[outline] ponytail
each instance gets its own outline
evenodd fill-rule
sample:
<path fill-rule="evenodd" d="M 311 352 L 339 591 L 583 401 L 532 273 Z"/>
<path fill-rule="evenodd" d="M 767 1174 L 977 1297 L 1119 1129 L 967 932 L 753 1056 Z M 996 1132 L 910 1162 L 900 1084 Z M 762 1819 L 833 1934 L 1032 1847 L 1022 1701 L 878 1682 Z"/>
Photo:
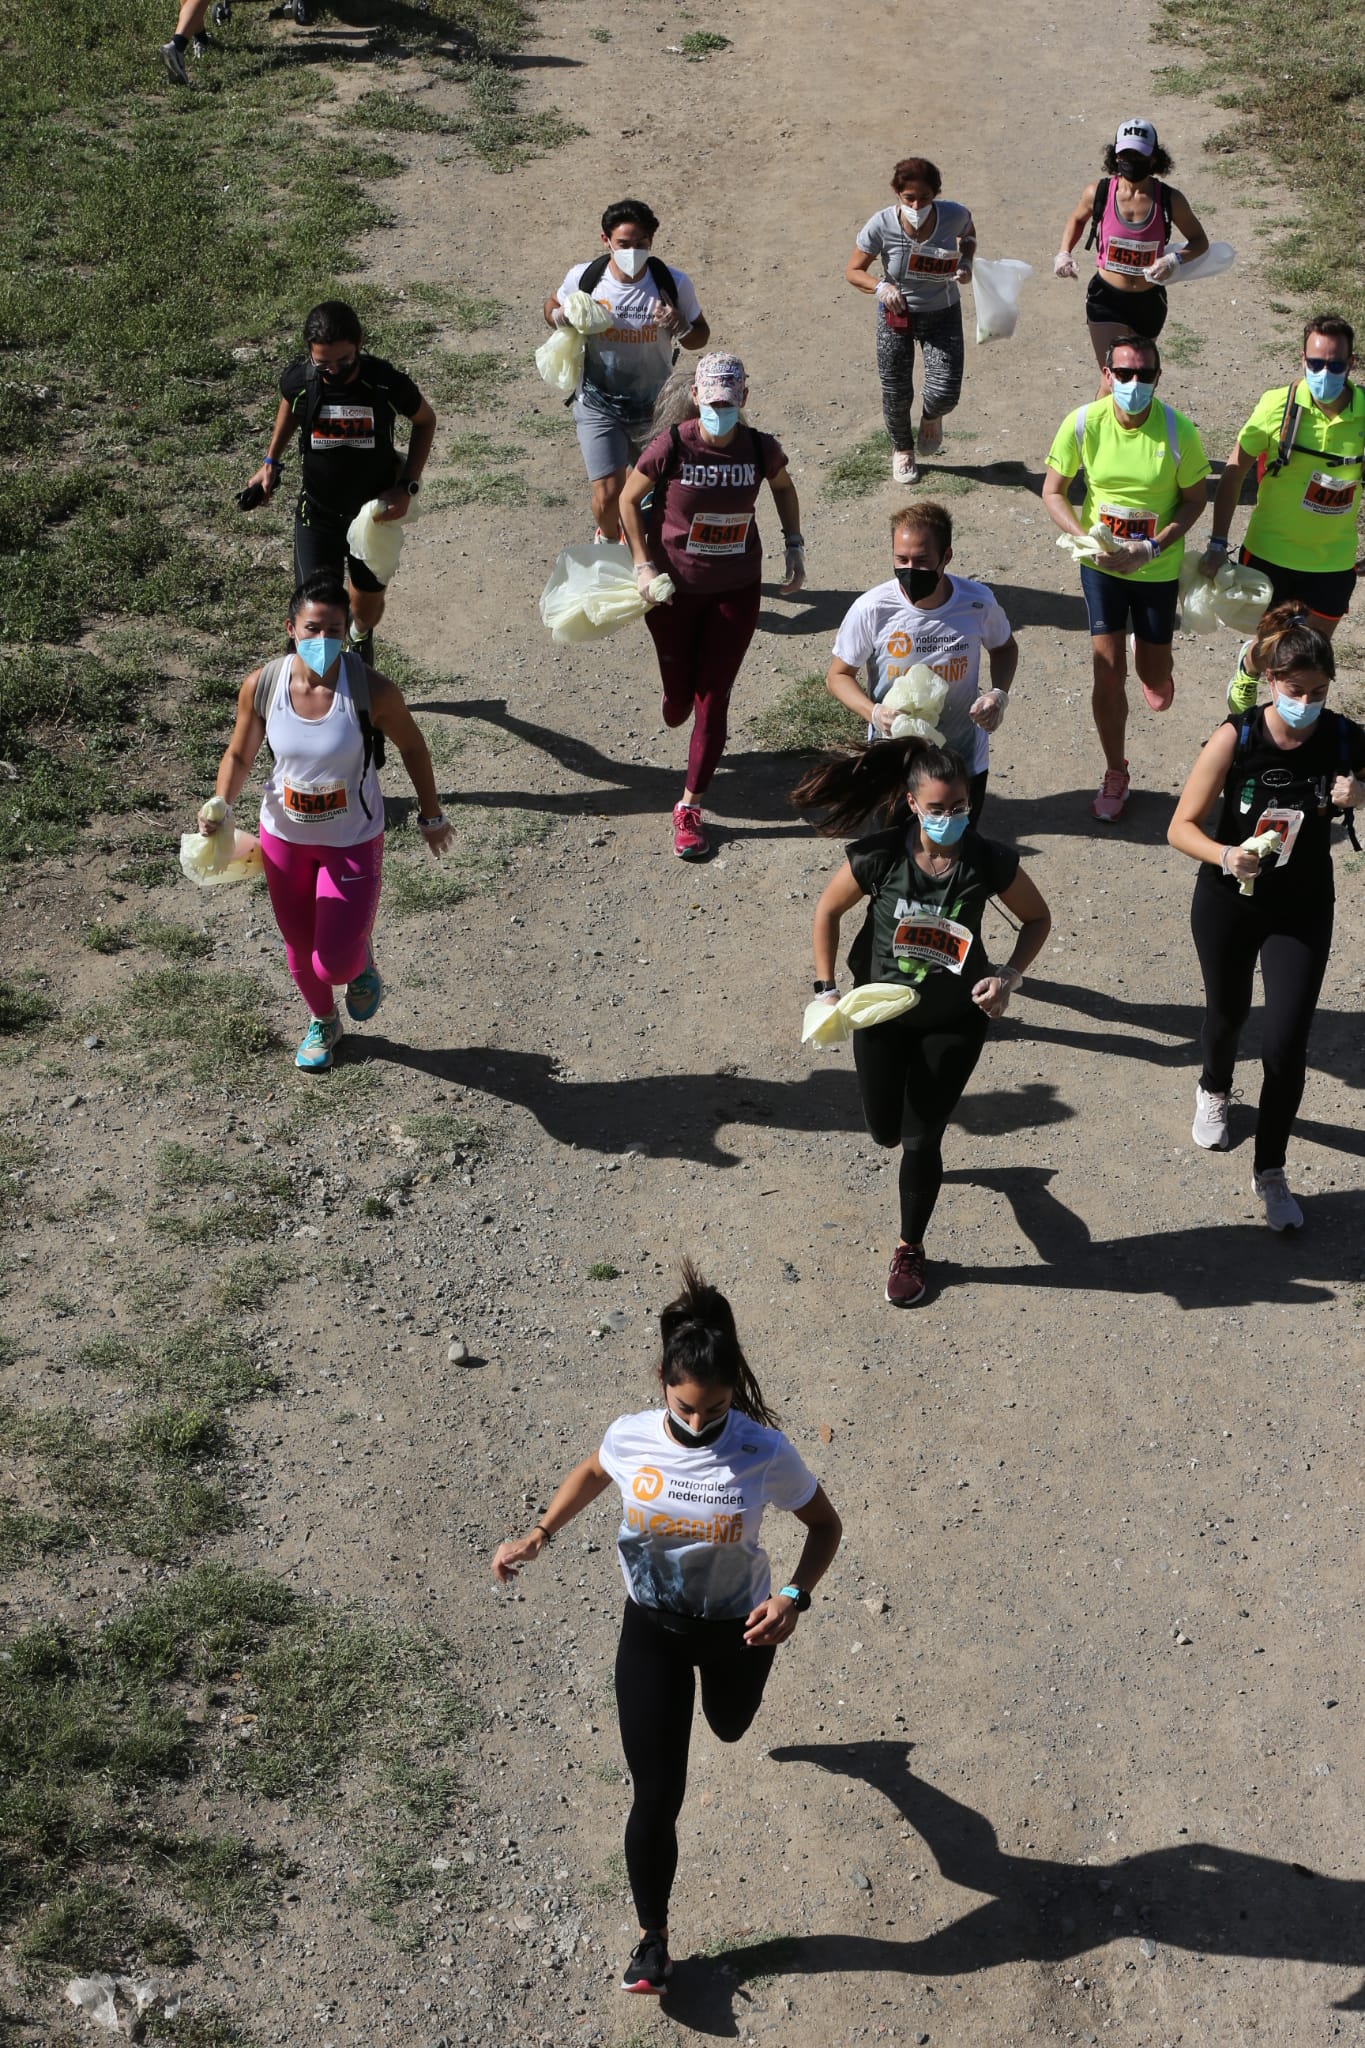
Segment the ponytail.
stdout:
<path fill-rule="evenodd" d="M 821 810 L 826 814 L 814 828 L 824 836 L 846 836 L 879 812 L 890 825 L 908 790 L 932 780 L 968 786 L 967 768 L 959 753 L 912 734 L 904 738 L 861 743 L 846 751 L 828 754 L 790 792 L 789 801 L 800 810 Z"/>
<path fill-rule="evenodd" d="M 1268 610 L 1260 620 L 1250 651 L 1251 662 L 1261 673 L 1285 676 L 1297 671 L 1317 671 L 1335 679 L 1335 657 L 1330 640 L 1310 625 L 1308 610 L 1299 600 L 1288 600 Z"/>
<path fill-rule="evenodd" d="M 703 1387 L 721 1387 L 733 1391 L 733 1408 L 763 1426 L 777 1428 L 777 1418 L 767 1405 L 740 1346 L 733 1312 L 725 1295 L 704 1281 L 690 1260 L 683 1261 L 681 1293 L 661 1311 L 659 1320 L 663 1348 L 660 1374 L 664 1387 L 677 1385 L 688 1379 Z"/>

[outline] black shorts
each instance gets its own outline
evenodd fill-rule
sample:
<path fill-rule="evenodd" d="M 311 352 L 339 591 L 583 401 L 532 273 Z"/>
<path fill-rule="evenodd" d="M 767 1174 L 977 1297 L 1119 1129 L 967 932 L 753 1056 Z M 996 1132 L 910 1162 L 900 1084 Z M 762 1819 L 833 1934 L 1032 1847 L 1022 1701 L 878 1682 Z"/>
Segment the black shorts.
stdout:
<path fill-rule="evenodd" d="M 1355 594 L 1357 575 L 1354 567 L 1337 572 L 1311 572 L 1274 564 L 1250 553 L 1243 546 L 1239 558 L 1242 564 L 1255 568 L 1270 579 L 1272 587 L 1271 605 L 1276 606 L 1290 599 L 1297 599 L 1319 616 L 1334 621 L 1344 618 Z"/>
<path fill-rule="evenodd" d="M 381 592 L 385 587 L 366 564 L 351 554 L 347 547 L 347 531 L 360 506 L 351 511 L 335 512 L 322 507 L 305 495 L 300 497 L 296 509 L 294 535 L 294 566 L 296 587 L 317 574 L 327 572 L 345 576 L 354 590 L 370 593 Z"/>
<path fill-rule="evenodd" d="M 1086 313 L 1088 322 L 1099 324 L 1118 324 L 1153 341 L 1161 332 L 1167 317 L 1167 295 L 1164 287 L 1155 286 L 1143 291 L 1124 291 L 1110 284 L 1098 271 L 1092 278 L 1086 294 Z"/>

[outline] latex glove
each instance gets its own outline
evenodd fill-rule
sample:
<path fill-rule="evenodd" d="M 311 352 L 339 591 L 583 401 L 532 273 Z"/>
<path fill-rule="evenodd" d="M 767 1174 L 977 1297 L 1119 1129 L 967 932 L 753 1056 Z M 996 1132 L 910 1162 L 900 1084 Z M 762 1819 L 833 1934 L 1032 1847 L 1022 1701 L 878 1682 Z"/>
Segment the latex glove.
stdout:
<path fill-rule="evenodd" d="M 779 587 L 780 593 L 784 595 L 794 595 L 803 587 L 806 578 L 804 544 L 790 542 L 785 549 L 785 563 L 783 580 Z"/>
<path fill-rule="evenodd" d="M 438 858 L 454 841 L 455 836 L 453 827 L 442 813 L 433 823 L 423 823 L 419 818 L 418 823 L 425 845 L 434 858 Z"/>
<path fill-rule="evenodd" d="M 634 565 L 637 588 L 641 596 L 648 601 L 650 596 L 650 589 L 659 574 L 653 563 L 645 562 Z"/>
<path fill-rule="evenodd" d="M 206 837 L 211 837 L 220 831 L 226 823 L 230 833 L 234 824 L 232 810 L 221 797 L 214 795 L 200 807 L 196 822 L 198 831 Z"/>
<path fill-rule="evenodd" d="M 375 523 L 388 523 L 402 519 L 407 515 L 412 502 L 411 493 L 402 485 L 396 485 L 380 495 L 378 502 L 382 509 L 373 515 Z"/>
<path fill-rule="evenodd" d="M 1018 969 L 1007 966 L 977 982 L 972 991 L 972 1000 L 988 1017 L 999 1018 L 1005 1013 L 1010 997 L 1024 979 Z"/>
<path fill-rule="evenodd" d="M 1331 802 L 1341 808 L 1359 808 L 1365 801 L 1365 783 L 1351 775 L 1341 775 L 1336 778 L 1331 788 Z"/>
<path fill-rule="evenodd" d="M 661 300 L 656 299 L 650 302 L 649 317 L 666 332 L 676 338 L 689 331 L 691 324 L 682 314 L 679 308 Z"/>
<path fill-rule="evenodd" d="M 1068 279 L 1076 279 L 1079 275 L 1078 267 L 1071 253 L 1061 249 L 1054 257 L 1053 266 L 1054 274 L 1057 278 Z"/>
<path fill-rule="evenodd" d="M 972 277 L 972 261 L 963 259 L 960 263 L 955 275 L 954 281 L 961 285 L 970 284 Z"/>
<path fill-rule="evenodd" d="M 1106 555 L 1105 567 L 1125 576 L 1153 560 L 1151 543 L 1146 539 L 1127 542 Z"/>
<path fill-rule="evenodd" d="M 884 701 L 873 703 L 870 720 L 880 738 L 890 738 L 893 723 L 899 714 Z"/>
<path fill-rule="evenodd" d="M 877 284 L 875 295 L 879 303 L 898 313 L 904 311 L 906 303 L 898 286 L 889 280 L 884 279 Z"/>
<path fill-rule="evenodd" d="M 1177 253 L 1167 252 L 1144 269 L 1142 274 L 1147 281 L 1157 286 L 1169 281 L 1181 267 L 1181 259 Z"/>
<path fill-rule="evenodd" d="M 1229 560 L 1229 549 L 1225 546 L 1220 548 L 1211 546 L 1205 550 L 1198 563 L 1199 572 L 1206 577 L 1212 579 Z"/>
<path fill-rule="evenodd" d="M 969 716 L 984 732 L 991 733 L 999 728 L 1008 706 L 1008 692 L 994 688 L 989 688 L 980 694 L 970 708 Z"/>
<path fill-rule="evenodd" d="M 556 305 L 553 309 L 551 315 L 552 325 L 557 329 L 571 324 L 567 313 L 562 306 Z"/>

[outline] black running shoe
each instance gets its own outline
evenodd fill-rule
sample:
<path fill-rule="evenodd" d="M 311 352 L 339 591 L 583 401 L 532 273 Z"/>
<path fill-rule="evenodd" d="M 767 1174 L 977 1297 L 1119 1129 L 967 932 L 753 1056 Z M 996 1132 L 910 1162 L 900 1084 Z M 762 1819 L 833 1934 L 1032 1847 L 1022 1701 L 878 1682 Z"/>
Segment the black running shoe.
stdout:
<path fill-rule="evenodd" d="M 312 10 L 307 0 L 292 0 L 292 14 L 295 22 L 299 27 L 310 25 L 312 21 Z"/>
<path fill-rule="evenodd" d="M 624 1972 L 621 1988 L 626 1992 L 659 1995 L 663 1992 L 673 1967 L 668 1951 L 665 1937 L 659 1932 L 647 1932 L 634 1950 Z"/>
<path fill-rule="evenodd" d="M 206 31 L 201 31 L 192 38 L 192 51 L 196 59 L 201 59 L 211 51 L 215 51 L 220 48 L 219 41 Z"/>
<path fill-rule="evenodd" d="M 226 25 L 230 19 L 231 11 L 230 0 L 216 0 L 211 12 L 211 19 L 215 27 L 221 27 Z"/>

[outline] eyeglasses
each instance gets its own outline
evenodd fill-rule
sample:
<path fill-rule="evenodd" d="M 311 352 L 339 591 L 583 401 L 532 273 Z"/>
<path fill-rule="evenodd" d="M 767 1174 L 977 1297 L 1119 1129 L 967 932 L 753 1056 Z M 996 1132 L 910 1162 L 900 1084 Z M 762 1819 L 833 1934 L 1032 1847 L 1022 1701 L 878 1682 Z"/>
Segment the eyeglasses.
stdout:
<path fill-rule="evenodd" d="M 1331 372 L 1336 373 L 1345 372 L 1349 367 L 1349 358 L 1326 358 L 1305 355 L 1304 359 L 1307 370 L 1314 372 Z"/>
<path fill-rule="evenodd" d="M 1125 383 L 1136 380 L 1140 381 L 1155 373 L 1155 365 L 1147 365 L 1136 368 L 1109 365 L 1109 372 L 1114 382 Z"/>
<path fill-rule="evenodd" d="M 969 803 L 965 801 L 957 805 L 949 807 L 933 804 L 921 806 L 922 814 L 931 817 L 938 818 L 968 816 L 969 812 Z"/>

